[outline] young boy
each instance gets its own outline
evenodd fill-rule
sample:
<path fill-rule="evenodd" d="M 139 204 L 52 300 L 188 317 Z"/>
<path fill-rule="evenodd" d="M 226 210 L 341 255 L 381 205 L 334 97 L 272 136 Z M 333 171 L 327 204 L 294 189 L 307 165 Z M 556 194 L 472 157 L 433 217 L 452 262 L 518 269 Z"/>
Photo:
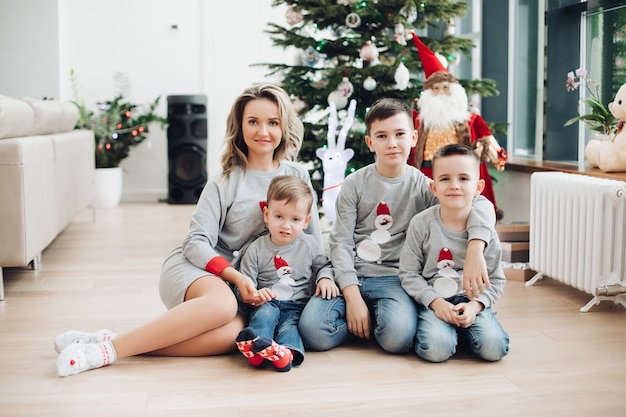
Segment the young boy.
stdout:
<path fill-rule="evenodd" d="M 308 349 L 327 350 L 337 346 L 353 337 L 370 339 L 372 332 L 376 341 L 385 351 L 395 353 L 408 352 L 413 344 L 417 324 L 416 305 L 401 286 L 398 274 L 399 258 L 408 225 L 413 216 L 437 202 L 429 187 L 429 179 L 414 167 L 407 165 L 407 159 L 416 139 L 411 110 L 407 104 L 397 99 L 381 99 L 375 103 L 365 117 L 367 133 L 365 140 L 370 150 L 375 153 L 376 162 L 357 171 L 345 179 L 336 202 L 337 218 L 329 240 L 330 256 L 336 281 L 344 296 L 330 299 L 315 296 L 310 299 L 302 314 L 299 325 L 300 333 Z M 467 274 L 475 281 L 467 285 L 477 292 L 483 282 L 488 285 L 482 252 L 495 220 L 493 205 L 482 197 L 477 197 L 470 223 L 468 259 L 473 260 L 473 272 Z"/>
<path fill-rule="evenodd" d="M 480 160 L 472 148 L 459 144 L 452 144 L 439 149 L 434 155 L 432 164 L 433 172 L 432 192 L 439 199 L 439 204 L 420 213 L 411 220 L 400 259 L 400 279 L 403 287 L 418 303 L 418 323 L 415 351 L 419 357 L 432 362 L 442 362 L 454 355 L 459 338 L 479 357 L 488 361 L 496 361 L 507 355 L 509 348 L 509 338 L 490 308 L 499 298 L 506 282 L 501 264 L 501 246 L 494 226 L 484 254 L 488 268 L 491 286 L 476 299 L 469 300 L 461 285 L 468 236 L 467 227 L 474 197 L 482 192 L 484 183 L 479 174 Z"/>
<path fill-rule="evenodd" d="M 266 204 L 263 208 L 264 217 L 269 233 L 258 238 L 245 251 L 240 264 L 240 272 L 252 279 L 263 301 L 259 304 L 253 304 L 248 327 L 241 331 L 236 340 L 237 347 L 254 367 L 260 367 L 269 361 L 280 371 L 289 371 L 291 367 L 300 365 L 304 358 L 304 347 L 297 326 L 301 312 L 312 291 L 311 279 L 316 277 L 317 291 L 327 297 L 336 297 L 340 292 L 333 280 L 332 269 L 318 242 L 312 236 L 302 233 L 311 219 L 310 212 L 313 201 L 312 191 L 306 182 L 295 176 L 277 176 L 271 181 L 268 191 Z"/>

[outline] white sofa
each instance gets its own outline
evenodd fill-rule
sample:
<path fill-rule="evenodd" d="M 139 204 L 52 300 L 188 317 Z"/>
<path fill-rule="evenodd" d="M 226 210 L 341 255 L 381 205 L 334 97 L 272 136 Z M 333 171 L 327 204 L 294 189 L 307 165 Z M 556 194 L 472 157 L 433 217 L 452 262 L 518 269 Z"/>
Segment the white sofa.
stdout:
<path fill-rule="evenodd" d="M 2 267 L 23 267 L 32 265 L 33 269 L 37 269 L 42 252 L 65 227 L 73 220 L 80 211 L 91 205 L 94 168 L 94 141 L 93 132 L 86 130 L 73 130 L 79 116 L 77 108 L 71 103 L 51 100 L 18 99 L 0 95 L 0 300 L 4 300 Z"/>

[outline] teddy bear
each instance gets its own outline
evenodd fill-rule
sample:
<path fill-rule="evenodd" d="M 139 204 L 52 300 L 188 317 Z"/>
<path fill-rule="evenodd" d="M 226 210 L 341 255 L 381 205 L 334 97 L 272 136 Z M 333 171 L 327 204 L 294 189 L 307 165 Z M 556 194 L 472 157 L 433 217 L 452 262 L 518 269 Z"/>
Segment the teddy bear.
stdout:
<path fill-rule="evenodd" d="M 626 129 L 623 128 L 626 121 L 626 84 L 623 84 L 618 91 L 613 102 L 608 104 L 609 111 L 619 120 L 617 131 L 611 140 L 590 140 L 585 149 L 585 157 L 591 167 L 597 167 L 605 172 L 626 172 Z"/>

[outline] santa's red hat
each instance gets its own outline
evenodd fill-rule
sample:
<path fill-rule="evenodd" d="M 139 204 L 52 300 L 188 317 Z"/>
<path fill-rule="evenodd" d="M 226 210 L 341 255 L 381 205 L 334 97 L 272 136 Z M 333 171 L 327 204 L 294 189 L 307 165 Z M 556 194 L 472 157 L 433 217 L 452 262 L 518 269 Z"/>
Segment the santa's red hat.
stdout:
<path fill-rule="evenodd" d="M 433 73 L 441 71 L 447 72 L 447 70 L 433 51 L 426 46 L 419 38 L 415 32 L 412 33 L 414 43 L 418 51 L 423 67 L 426 78 L 430 77 Z"/>
<path fill-rule="evenodd" d="M 275 268 L 278 270 L 283 267 L 287 267 L 289 266 L 287 262 L 279 255 L 274 256 L 274 260 Z"/>
<path fill-rule="evenodd" d="M 453 256 L 450 250 L 449 249 L 445 247 L 441 249 L 438 259 L 437 266 L 439 268 L 450 267 L 454 265 Z"/>
<path fill-rule="evenodd" d="M 384 202 L 380 202 L 377 208 L 377 216 L 384 215 L 390 215 L 390 211 L 388 205 L 383 201 Z"/>

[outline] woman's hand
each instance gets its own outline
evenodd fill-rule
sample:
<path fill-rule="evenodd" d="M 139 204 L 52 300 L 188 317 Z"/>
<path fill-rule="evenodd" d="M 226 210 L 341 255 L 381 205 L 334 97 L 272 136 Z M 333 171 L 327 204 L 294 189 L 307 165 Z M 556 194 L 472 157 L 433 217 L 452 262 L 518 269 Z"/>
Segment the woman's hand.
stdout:
<path fill-rule="evenodd" d="M 222 272 L 222 278 L 235 285 L 239 291 L 242 301 L 247 304 L 254 306 L 260 305 L 266 301 L 268 301 L 267 294 L 263 294 L 256 288 L 252 279 L 244 275 L 232 267 L 227 267 Z"/>

